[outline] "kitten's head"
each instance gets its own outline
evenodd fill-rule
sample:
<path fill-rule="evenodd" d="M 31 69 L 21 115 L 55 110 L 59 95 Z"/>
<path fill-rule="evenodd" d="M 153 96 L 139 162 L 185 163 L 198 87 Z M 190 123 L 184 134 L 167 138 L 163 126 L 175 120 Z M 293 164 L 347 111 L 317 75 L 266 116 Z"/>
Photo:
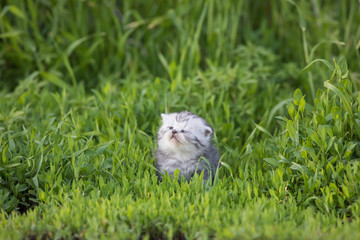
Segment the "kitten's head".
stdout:
<path fill-rule="evenodd" d="M 205 120 L 192 113 L 187 111 L 184 111 L 179 113 L 161 114 L 162 120 L 162 125 L 159 130 L 158 135 L 158 147 L 163 151 L 169 153 L 191 153 L 195 154 L 202 151 L 210 145 L 211 139 L 213 135 L 213 130 Z"/>

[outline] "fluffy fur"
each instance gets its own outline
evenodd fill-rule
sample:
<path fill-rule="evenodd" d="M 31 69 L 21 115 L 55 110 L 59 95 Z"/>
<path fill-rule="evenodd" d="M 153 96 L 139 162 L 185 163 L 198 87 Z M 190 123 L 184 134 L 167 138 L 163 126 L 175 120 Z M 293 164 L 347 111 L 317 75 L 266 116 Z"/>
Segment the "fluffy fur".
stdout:
<path fill-rule="evenodd" d="M 180 172 L 180 176 L 182 175 L 189 181 L 196 171 L 199 175 L 204 170 L 204 180 L 208 179 L 211 173 L 212 178 L 218 166 L 219 156 L 217 149 L 210 143 L 213 135 L 213 130 L 205 120 L 192 113 L 187 111 L 178 113 L 162 114 L 162 125 L 158 132 L 158 147 L 156 153 L 156 157 L 157 161 L 156 166 L 159 171 L 164 175 L 167 171 L 172 177 L 177 168 Z M 206 158 L 209 164 L 203 159 Z M 161 174 L 159 174 L 159 178 L 161 179 Z"/>

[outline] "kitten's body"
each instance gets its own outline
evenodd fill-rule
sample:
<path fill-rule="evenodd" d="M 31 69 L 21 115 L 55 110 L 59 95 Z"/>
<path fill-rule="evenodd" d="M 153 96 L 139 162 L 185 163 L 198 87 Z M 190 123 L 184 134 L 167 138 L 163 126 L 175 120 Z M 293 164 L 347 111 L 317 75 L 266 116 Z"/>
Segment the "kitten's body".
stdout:
<path fill-rule="evenodd" d="M 213 178 L 218 165 L 219 159 L 219 155 L 216 148 L 211 143 L 213 132 L 213 130 L 205 120 L 190 112 L 185 111 L 180 113 L 162 114 L 162 125 L 158 133 L 158 148 L 156 152 L 157 161 L 156 166 L 163 174 L 167 171 L 172 177 L 177 168 L 180 172 L 180 176 L 182 175 L 189 181 L 196 171 L 199 175 L 204 170 L 204 180 L 208 179 L 211 175 Z M 208 163 L 203 159 L 207 159 Z"/>

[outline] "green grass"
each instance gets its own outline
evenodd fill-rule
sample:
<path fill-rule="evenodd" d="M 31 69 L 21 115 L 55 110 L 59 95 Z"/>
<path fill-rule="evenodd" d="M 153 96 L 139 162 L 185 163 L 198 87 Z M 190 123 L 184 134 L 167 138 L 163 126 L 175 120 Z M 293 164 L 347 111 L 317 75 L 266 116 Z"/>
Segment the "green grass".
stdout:
<path fill-rule="evenodd" d="M 354 0 L 323 4 L 318 1 L 271 1 L 267 3 L 239 1 L 121 1 L 30 1 L 0 2 L 0 239 L 209 239 L 355 239 L 360 237 L 360 99 L 359 94 L 360 50 L 360 4 Z M 222 165 L 213 183 L 203 185 L 202 176 L 195 176 L 189 184 L 183 180 L 180 184 L 168 176 L 159 184 L 156 175 L 154 153 L 161 113 L 179 111 L 187 109 L 203 117 L 215 128 L 214 142 L 220 149 Z"/>

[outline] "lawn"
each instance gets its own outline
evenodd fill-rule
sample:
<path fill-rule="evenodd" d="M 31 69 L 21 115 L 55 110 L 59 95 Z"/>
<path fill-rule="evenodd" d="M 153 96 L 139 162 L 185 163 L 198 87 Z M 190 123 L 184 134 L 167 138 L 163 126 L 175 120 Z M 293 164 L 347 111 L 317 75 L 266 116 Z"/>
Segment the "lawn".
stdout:
<path fill-rule="evenodd" d="M 328 239 L 360 239 L 360 5 L 358 1 L 279 0 L 269 1 L 213 0 L 183 1 L 108 0 L 10 1 L 0 1 L 0 239 Z M 214 129 L 214 143 L 219 149 L 222 165 L 214 179 L 203 184 L 202 175 L 195 175 L 190 182 L 165 176 L 162 182 L 158 182 L 155 166 L 156 135 L 161 123 L 161 113 L 179 112 L 183 110 L 191 111 L 204 118 Z"/>

